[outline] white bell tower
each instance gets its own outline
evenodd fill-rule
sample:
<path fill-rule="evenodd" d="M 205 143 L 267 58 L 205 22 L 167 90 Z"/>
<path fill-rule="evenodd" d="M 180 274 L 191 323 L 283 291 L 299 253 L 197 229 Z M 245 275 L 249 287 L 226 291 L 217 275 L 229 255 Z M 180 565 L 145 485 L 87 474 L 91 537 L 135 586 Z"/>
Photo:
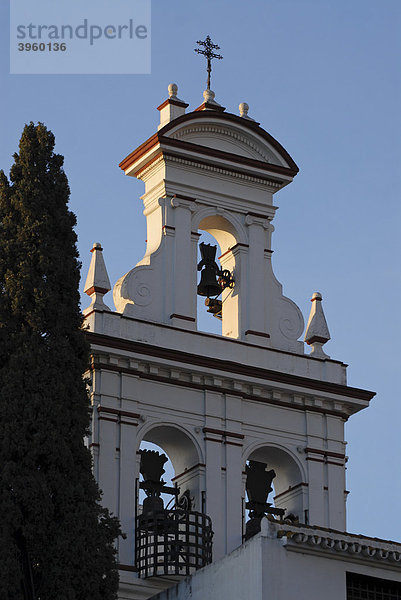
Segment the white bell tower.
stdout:
<path fill-rule="evenodd" d="M 144 257 L 113 286 L 115 313 L 102 300 L 110 287 L 100 244 L 95 244 L 86 288 L 93 304 L 85 311 L 92 356 L 92 388 L 93 422 L 90 443 L 94 457 L 94 466 L 105 504 L 119 517 L 127 537 L 119 542 L 121 598 L 148 598 L 172 584 L 167 565 L 161 577 L 145 574 L 138 564 L 138 487 L 141 483 L 139 447 L 144 439 L 160 446 L 174 465 L 174 482 L 191 500 L 192 510 L 212 518 L 214 561 L 242 545 L 245 528 L 245 476 L 248 460 L 260 462 L 275 472 L 274 491 L 268 501 L 296 522 L 344 531 L 346 522 L 345 450 L 344 424 L 351 415 L 367 406 L 374 393 L 346 386 L 346 365 L 329 357 L 321 348 L 330 338 L 320 294 L 315 293 L 305 339 L 313 352 L 304 354 L 303 316 L 295 303 L 284 295 L 271 267 L 273 220 L 276 208 L 272 197 L 294 179 L 299 170 L 287 151 L 248 114 L 248 104 L 241 103 L 239 116 L 226 112 L 209 89 L 205 92 L 205 101 L 192 112 L 186 112 L 188 105 L 178 98 L 177 85 L 169 85 L 169 97 L 159 106 L 160 126 L 156 132 L 119 164 L 126 175 L 142 180 L 146 188 L 142 198 L 147 222 L 147 249 Z M 235 285 L 222 293 L 222 336 L 197 331 L 197 253 L 200 231 L 210 232 L 221 248 L 220 265 L 233 274 Z M 175 572 L 175 580 L 186 572 Z"/>
<path fill-rule="evenodd" d="M 142 180 L 145 184 L 144 204 L 147 221 L 147 252 L 137 266 L 118 281 L 114 289 L 114 299 L 117 310 L 125 315 L 171 325 L 196 331 L 197 244 L 201 229 L 213 234 L 221 249 L 221 266 L 234 274 L 235 286 L 223 292 L 222 335 L 264 346 L 303 353 L 303 344 L 297 341 L 303 330 L 303 318 L 297 306 L 282 294 L 282 288 L 271 269 L 271 246 L 272 222 L 276 208 L 273 203 L 273 195 L 291 181 L 298 171 L 297 166 L 282 146 L 247 115 L 247 104 L 241 104 L 241 116 L 229 114 L 217 103 L 206 102 L 193 112 L 185 114 L 186 104 L 176 98 L 177 86 L 169 87 L 170 97 L 159 107 L 162 127 L 158 132 L 121 162 L 120 166 L 126 174 Z"/>

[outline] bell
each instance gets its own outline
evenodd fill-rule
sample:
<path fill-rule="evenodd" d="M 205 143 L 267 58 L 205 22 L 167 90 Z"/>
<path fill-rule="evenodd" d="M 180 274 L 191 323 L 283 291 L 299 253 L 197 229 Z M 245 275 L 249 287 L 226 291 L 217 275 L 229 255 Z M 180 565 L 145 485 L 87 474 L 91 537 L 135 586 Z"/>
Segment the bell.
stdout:
<path fill-rule="evenodd" d="M 216 246 L 212 246 L 209 244 L 200 243 L 200 250 L 202 259 L 198 264 L 198 270 L 204 269 L 201 272 L 201 280 L 197 287 L 197 291 L 198 295 L 210 297 L 219 295 L 221 293 L 222 289 L 217 280 L 220 270 L 215 261 L 215 256 L 217 248 Z"/>
<path fill-rule="evenodd" d="M 212 297 L 217 295 L 221 293 L 221 288 L 217 281 L 216 276 L 216 271 L 210 267 L 206 267 L 201 273 L 201 280 L 197 287 L 197 291 L 198 295 L 203 296 Z"/>

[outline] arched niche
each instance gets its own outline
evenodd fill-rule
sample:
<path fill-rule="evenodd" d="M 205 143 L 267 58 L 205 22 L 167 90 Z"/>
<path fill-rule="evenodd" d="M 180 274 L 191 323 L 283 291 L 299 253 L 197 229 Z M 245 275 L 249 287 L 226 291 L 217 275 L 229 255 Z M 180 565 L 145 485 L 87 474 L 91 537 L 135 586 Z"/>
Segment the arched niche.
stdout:
<path fill-rule="evenodd" d="M 223 303 L 221 335 L 237 339 L 241 337 L 241 300 L 240 291 L 241 271 L 245 274 L 246 266 L 246 257 L 241 255 L 248 250 L 248 237 L 243 224 L 237 215 L 211 207 L 201 209 L 194 214 L 192 224 L 193 231 L 198 230 L 206 232 L 212 236 L 220 248 L 220 256 L 216 257 L 220 259 L 221 268 L 233 274 L 235 282 L 233 289 L 227 288 L 222 292 L 221 299 Z M 246 298 L 242 298 L 243 303 Z"/>
<path fill-rule="evenodd" d="M 197 307 L 197 330 L 222 336 L 222 321 L 218 318 L 214 317 L 212 313 L 209 313 L 206 305 L 204 296 L 197 295 L 196 303 Z M 198 241 L 197 264 L 201 260 L 200 243 L 211 244 L 212 246 L 217 245 L 216 256 L 216 261 L 219 266 L 219 257 L 222 253 L 220 246 L 215 238 L 207 230 L 200 230 L 201 235 Z M 197 284 L 199 284 L 201 280 L 201 273 L 197 272 Z"/>
<path fill-rule="evenodd" d="M 225 253 L 231 247 L 238 243 L 248 243 L 248 238 L 246 229 L 239 215 L 217 207 L 211 206 L 201 206 L 193 212 L 191 226 L 193 231 L 201 230 L 209 232 L 219 243 L 222 253 Z"/>
<path fill-rule="evenodd" d="M 172 424 L 161 424 L 153 426 L 145 431 L 141 441 L 153 443 L 160 447 L 165 453 L 170 460 L 174 471 L 171 481 L 179 487 L 181 495 L 188 490 L 193 503 L 192 510 L 201 511 L 202 507 L 202 491 L 204 491 L 204 465 L 200 449 L 189 434 L 182 429 Z"/>
<path fill-rule="evenodd" d="M 238 240 L 238 234 L 232 223 L 224 217 L 220 215 L 210 215 L 205 217 L 199 222 L 198 229 L 206 231 L 215 238 L 219 245 L 222 253 L 223 254 L 236 244 Z"/>
<path fill-rule="evenodd" d="M 271 503 L 274 499 L 274 507 L 286 509 L 286 515 L 292 514 L 299 518 L 300 523 L 307 521 L 307 512 L 305 512 L 307 504 L 307 485 L 304 481 L 302 466 L 288 450 L 276 446 L 264 445 L 253 450 L 246 459 L 253 460 L 267 464 L 267 470 L 274 469 L 276 476 L 273 481 L 274 491 L 274 497 L 270 496 L 268 500 Z"/>

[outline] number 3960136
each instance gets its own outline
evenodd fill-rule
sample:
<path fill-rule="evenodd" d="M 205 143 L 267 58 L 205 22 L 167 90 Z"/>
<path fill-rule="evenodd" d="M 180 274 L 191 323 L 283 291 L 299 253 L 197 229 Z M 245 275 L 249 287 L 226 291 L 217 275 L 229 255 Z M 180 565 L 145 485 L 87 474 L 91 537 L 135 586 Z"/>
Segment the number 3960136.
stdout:
<path fill-rule="evenodd" d="M 45 43 L 25 43 L 18 43 L 18 50 L 22 52 L 23 51 L 35 51 L 33 52 L 39 51 L 43 52 L 44 51 L 60 51 L 64 52 L 67 48 L 66 43 L 51 42 Z"/>

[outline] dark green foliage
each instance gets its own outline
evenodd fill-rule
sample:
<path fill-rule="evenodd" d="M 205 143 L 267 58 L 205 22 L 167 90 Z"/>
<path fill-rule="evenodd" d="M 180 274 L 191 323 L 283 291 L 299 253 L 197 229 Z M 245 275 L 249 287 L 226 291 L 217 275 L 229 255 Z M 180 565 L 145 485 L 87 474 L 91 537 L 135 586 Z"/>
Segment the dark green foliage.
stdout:
<path fill-rule="evenodd" d="M 31 124 L 25 127 L 10 175 L 10 184 L 4 173 L 0 172 L 0 532 L 0 599 L 5 600 L 31 599 L 31 578 L 35 591 L 35 600 L 110 600 L 116 597 L 118 578 L 113 542 L 119 533 L 119 523 L 99 504 L 100 494 L 91 471 L 91 457 L 83 442 L 89 423 L 89 402 L 82 376 L 87 366 L 88 348 L 82 329 L 78 290 L 80 265 L 76 246 L 75 215 L 68 210 L 69 186 L 62 168 L 64 157 L 54 154 L 54 135 L 43 125 Z"/>

